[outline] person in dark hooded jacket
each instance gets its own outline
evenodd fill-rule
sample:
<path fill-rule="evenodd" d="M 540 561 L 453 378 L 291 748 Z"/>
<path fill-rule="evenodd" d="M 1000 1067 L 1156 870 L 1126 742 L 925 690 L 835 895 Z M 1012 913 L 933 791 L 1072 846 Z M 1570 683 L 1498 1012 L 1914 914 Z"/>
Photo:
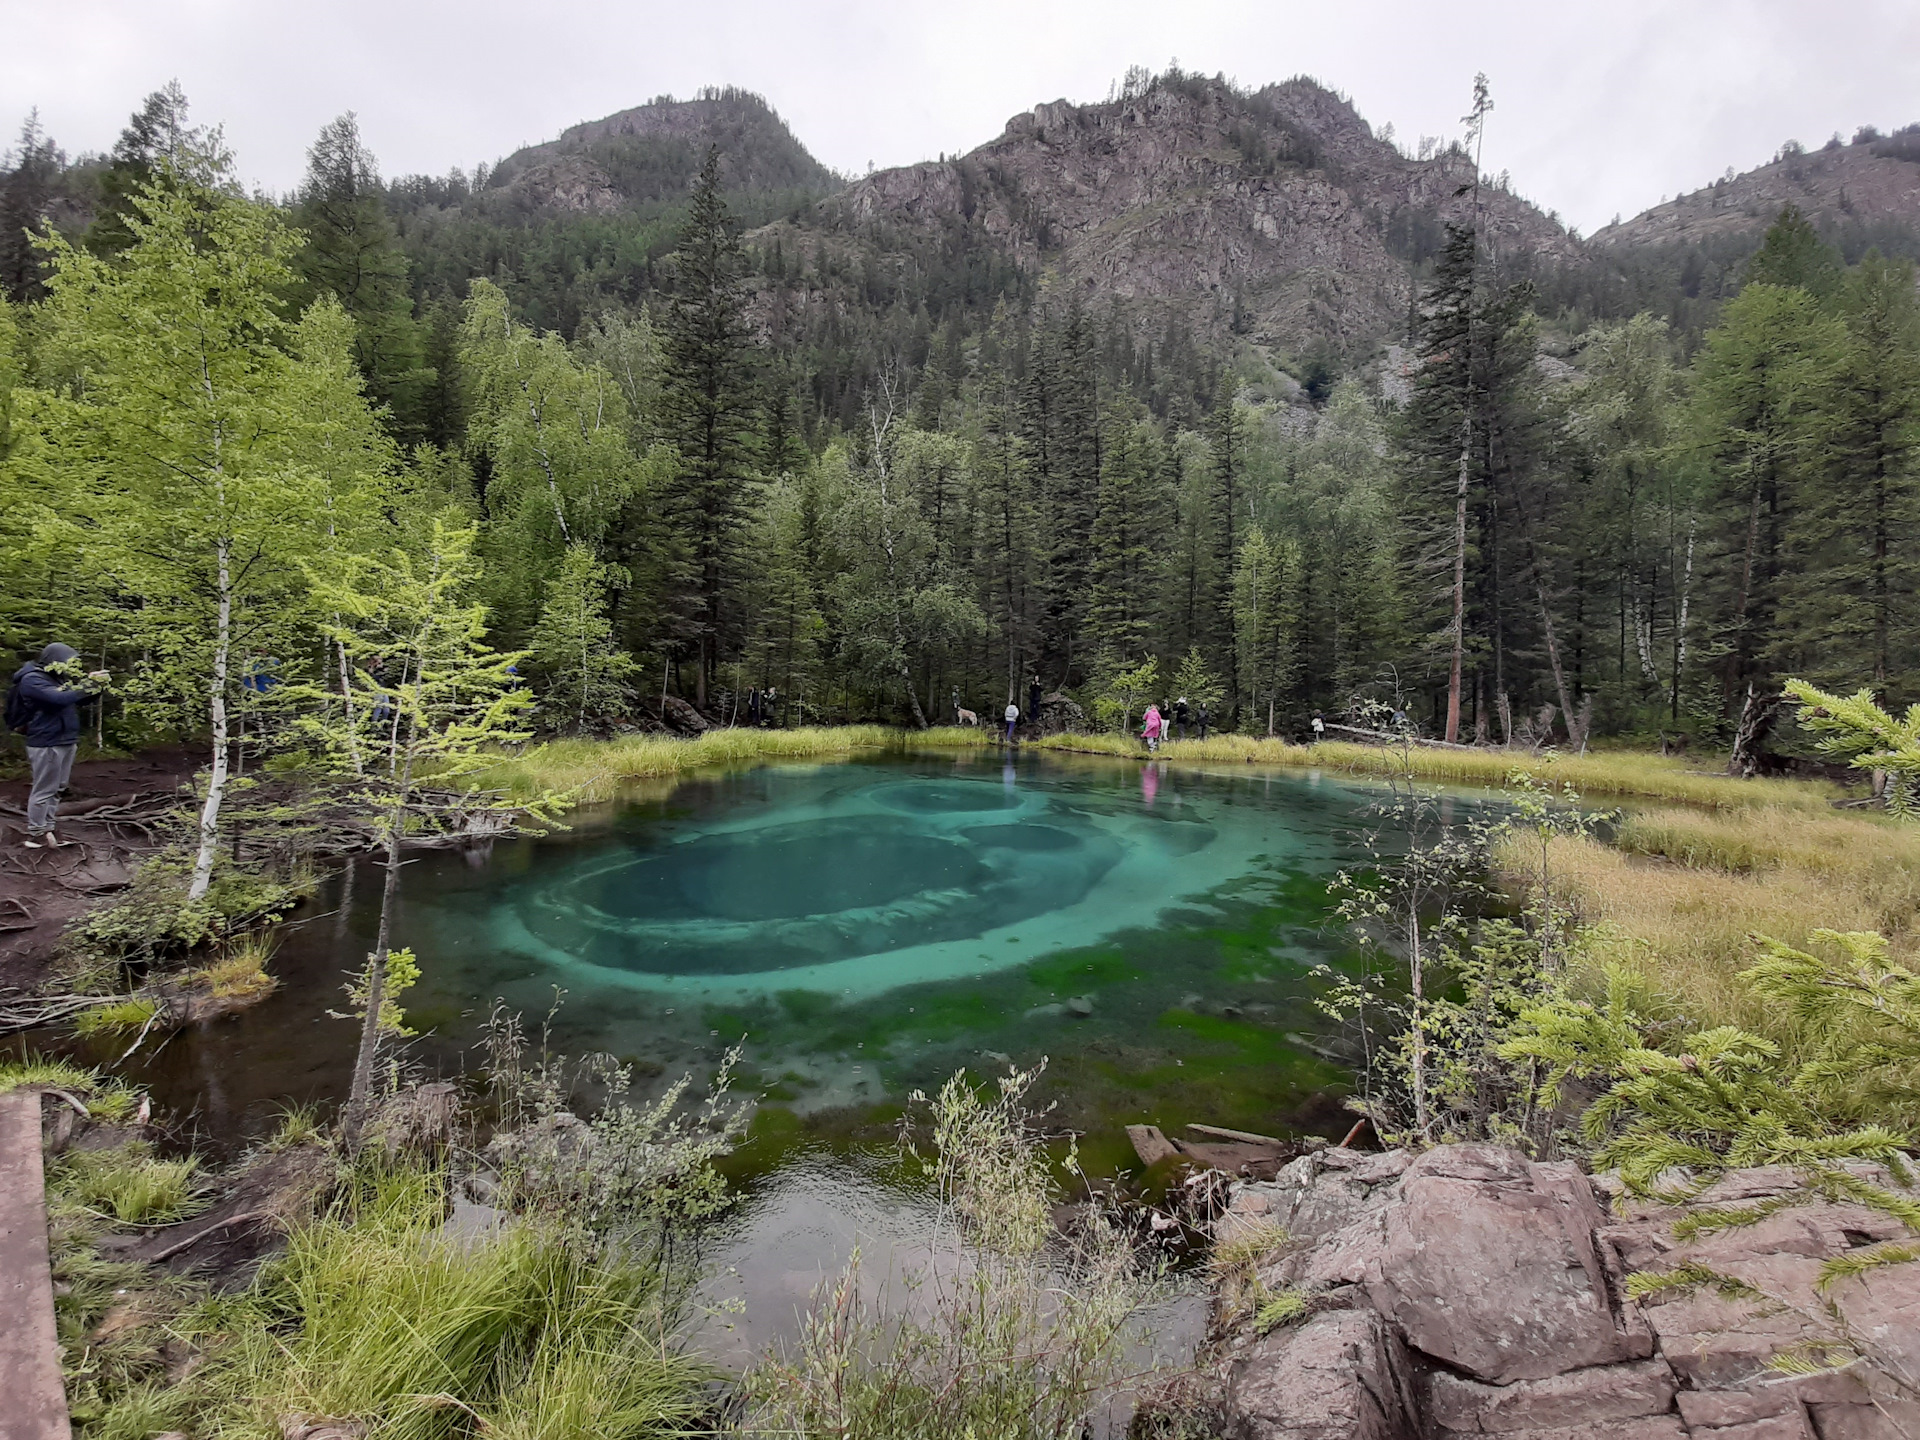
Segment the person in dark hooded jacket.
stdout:
<path fill-rule="evenodd" d="M 95 696 L 108 677 L 106 670 L 91 672 L 81 684 L 62 683 L 77 667 L 78 654 L 69 646 L 55 642 L 44 647 L 37 660 L 23 665 L 13 676 L 14 692 L 8 707 L 10 720 L 24 734 L 32 779 L 28 805 L 26 847 L 38 849 L 63 845 L 54 830 L 59 795 L 69 779 L 80 733 L 80 705 Z"/>

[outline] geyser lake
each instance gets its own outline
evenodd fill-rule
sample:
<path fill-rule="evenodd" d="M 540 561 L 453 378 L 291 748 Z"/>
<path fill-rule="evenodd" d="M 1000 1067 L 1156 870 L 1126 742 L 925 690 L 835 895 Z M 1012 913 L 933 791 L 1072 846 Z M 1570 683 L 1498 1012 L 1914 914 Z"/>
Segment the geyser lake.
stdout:
<path fill-rule="evenodd" d="M 1040 1093 L 1094 1175 L 1134 1165 L 1123 1125 L 1197 1121 L 1270 1133 L 1341 1134 L 1343 1070 L 1331 1054 L 1309 971 L 1347 949 L 1326 888 L 1335 871 L 1357 861 L 1377 787 L 1330 775 L 975 751 L 701 773 L 570 815 L 564 832 L 408 857 L 394 941 L 416 952 L 424 977 L 401 1001 L 417 1031 L 410 1062 L 451 1076 L 478 1070 L 481 1023 L 496 1000 L 522 1013 L 535 1040 L 550 1009 L 550 1047 L 569 1056 L 605 1051 L 631 1063 L 643 1092 L 690 1072 L 701 1082 L 730 1045 L 744 1049 L 737 1089 L 760 1100 L 748 1143 L 729 1165 L 746 1192 L 727 1255 L 736 1271 L 770 1264 L 796 1302 L 856 1239 L 913 1233 L 916 1200 L 883 1161 L 906 1097 L 965 1067 L 977 1076 L 1048 1060 Z M 287 1104 L 336 1101 L 346 1090 L 356 1025 L 340 1018 L 343 973 L 363 963 L 376 929 L 380 871 L 364 863 L 327 881 L 291 922 L 272 965 L 281 988 L 253 1010 L 191 1029 L 128 1069 L 205 1137 L 228 1146 L 268 1130 Z"/>

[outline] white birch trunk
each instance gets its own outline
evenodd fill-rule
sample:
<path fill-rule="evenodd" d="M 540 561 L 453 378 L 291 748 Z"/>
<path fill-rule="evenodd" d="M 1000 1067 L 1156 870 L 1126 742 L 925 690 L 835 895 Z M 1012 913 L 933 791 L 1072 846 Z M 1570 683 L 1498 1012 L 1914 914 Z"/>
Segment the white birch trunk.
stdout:
<path fill-rule="evenodd" d="M 224 537 L 216 544 L 218 594 L 217 633 L 209 695 L 212 736 L 212 761 L 207 791 L 200 815 L 198 848 L 188 894 L 189 903 L 202 899 L 209 889 L 217 851 L 219 815 L 228 773 L 228 724 L 226 689 L 230 655 L 232 620 L 231 559 L 229 541 Z"/>

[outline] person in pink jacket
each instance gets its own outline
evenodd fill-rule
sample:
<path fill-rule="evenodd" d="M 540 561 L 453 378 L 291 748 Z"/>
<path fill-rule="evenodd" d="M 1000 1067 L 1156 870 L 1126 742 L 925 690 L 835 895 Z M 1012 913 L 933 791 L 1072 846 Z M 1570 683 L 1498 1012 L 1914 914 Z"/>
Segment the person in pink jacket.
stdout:
<path fill-rule="evenodd" d="M 1164 737 L 1165 721 L 1157 705 L 1150 704 L 1143 718 L 1142 737 L 1150 752 L 1157 750 L 1159 741 Z"/>

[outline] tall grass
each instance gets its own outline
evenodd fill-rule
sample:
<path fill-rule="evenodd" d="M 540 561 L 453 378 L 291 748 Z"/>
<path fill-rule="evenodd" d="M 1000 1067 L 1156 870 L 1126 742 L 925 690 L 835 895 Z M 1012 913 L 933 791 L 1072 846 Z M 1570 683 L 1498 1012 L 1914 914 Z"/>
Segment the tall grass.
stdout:
<path fill-rule="evenodd" d="M 1590 962 L 1618 961 L 1640 976 L 1649 990 L 1701 1024 L 1731 1023 L 1787 1043 L 1786 1021 L 1769 1011 L 1736 976 L 1755 959 L 1757 933 L 1804 949 L 1813 930 L 1876 931 L 1888 936 L 1896 959 L 1920 954 L 1920 829 L 1875 816 L 1764 805 L 1710 813 L 1668 807 L 1627 816 L 1610 846 L 1586 837 L 1553 840 L 1550 855 L 1555 881 L 1571 899 L 1590 933 L 1586 953 Z M 1515 877 L 1525 871 L 1521 856 L 1505 855 L 1501 866 Z"/>
<path fill-rule="evenodd" d="M 920 748 L 949 749 L 985 746 L 984 731 L 947 727 L 912 733 L 876 724 L 838 727 L 811 727 L 787 730 L 718 729 L 692 740 L 639 734 L 608 741 L 573 739 L 547 742 L 480 772 L 475 783 L 519 798 L 560 790 L 583 802 L 610 799 L 635 782 L 672 777 L 695 769 L 811 759 L 838 759 L 865 752 L 904 752 Z"/>
<path fill-rule="evenodd" d="M 441 1172 L 405 1169 L 359 1181 L 358 1205 L 293 1231 L 286 1255 L 268 1268 L 255 1292 L 243 1301 L 209 1308 L 200 1332 L 222 1358 L 201 1383 L 220 1431 L 274 1433 L 289 1414 L 351 1419 L 392 1440 L 432 1440 L 461 1435 L 511 1436 L 515 1440 L 570 1440 L 579 1436 L 651 1437 L 687 1434 L 707 1412 L 710 1371 L 672 1345 L 659 1274 L 600 1253 L 584 1236 L 531 1222 L 511 1224 L 482 1243 L 462 1243 L 440 1232 L 447 1200 Z"/>
<path fill-rule="evenodd" d="M 1523 771 L 1554 787 L 1569 783 L 1582 794 L 1673 800 L 1717 810 L 1762 805 L 1802 812 L 1825 811 L 1838 790 L 1823 783 L 1777 780 L 1743 780 L 1691 770 L 1685 760 L 1637 752 L 1605 752 L 1576 755 L 1497 750 L 1400 749 L 1339 742 L 1299 745 L 1281 740 L 1225 735 L 1163 743 L 1155 758 L 1179 762 L 1253 764 L 1338 770 L 1365 776 L 1411 772 L 1420 779 L 1470 785 L 1504 785 L 1514 773 Z M 1038 749 L 1147 758 L 1142 744 L 1130 736 L 1109 734 L 1051 736 L 1030 743 Z"/>

